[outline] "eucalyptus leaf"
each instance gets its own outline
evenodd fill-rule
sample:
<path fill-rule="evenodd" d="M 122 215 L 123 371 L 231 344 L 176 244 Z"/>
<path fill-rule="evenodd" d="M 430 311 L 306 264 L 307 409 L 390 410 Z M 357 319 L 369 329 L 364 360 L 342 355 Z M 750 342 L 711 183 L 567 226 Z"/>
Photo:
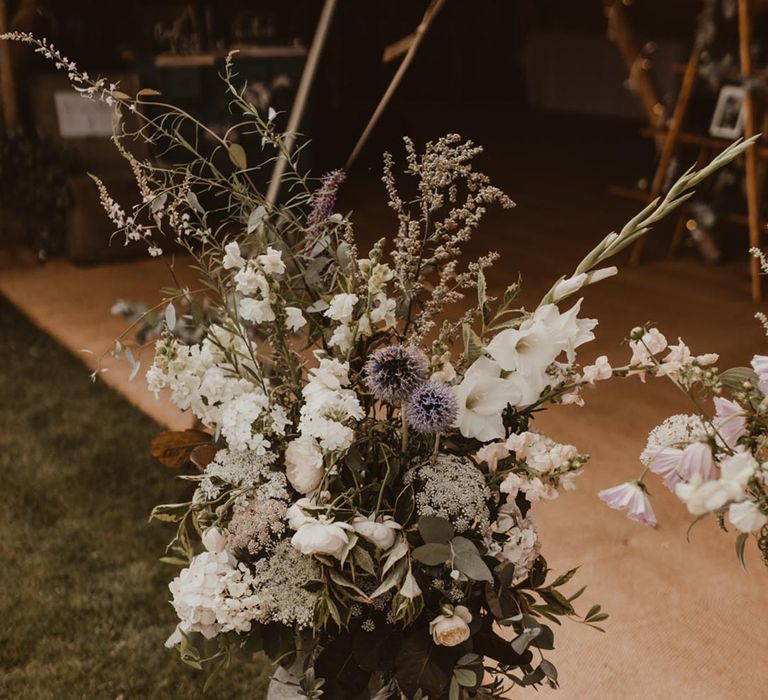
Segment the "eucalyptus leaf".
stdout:
<path fill-rule="evenodd" d="M 428 566 L 435 566 L 442 565 L 451 559 L 451 549 L 448 544 L 436 543 L 427 543 L 415 549 L 412 554 L 413 558 L 422 563 Z"/>
<path fill-rule="evenodd" d="M 754 386 L 758 386 L 758 378 L 756 373 L 749 367 L 735 367 L 727 370 L 720 374 L 719 378 L 724 388 L 731 392 L 742 391 L 744 387 L 744 382 L 750 382 Z"/>
<path fill-rule="evenodd" d="M 477 553 L 463 552 L 455 554 L 453 561 L 455 568 L 465 575 L 469 578 L 478 581 L 493 581 L 493 577 L 489 568 Z"/>
<path fill-rule="evenodd" d="M 423 516 L 419 519 L 418 528 L 422 538 L 425 543 L 439 543 L 446 544 L 454 537 L 455 531 L 450 522 L 444 518 L 429 516 Z"/>

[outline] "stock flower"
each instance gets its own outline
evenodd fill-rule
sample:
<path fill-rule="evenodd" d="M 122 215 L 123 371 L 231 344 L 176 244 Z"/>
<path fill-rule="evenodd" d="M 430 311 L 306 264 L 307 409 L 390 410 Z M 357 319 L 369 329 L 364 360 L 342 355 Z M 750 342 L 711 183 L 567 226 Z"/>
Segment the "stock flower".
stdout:
<path fill-rule="evenodd" d="M 765 526 L 768 521 L 768 517 L 762 512 L 753 501 L 747 500 L 738 503 L 734 503 L 729 506 L 728 517 L 729 522 L 742 532 L 749 533 L 760 529 Z"/>
<path fill-rule="evenodd" d="M 293 488 L 300 493 L 307 494 L 317 489 L 321 482 L 324 474 L 323 454 L 315 439 L 308 436 L 302 436 L 291 441 L 286 448 L 284 458 L 286 470 L 286 477 Z"/>
<path fill-rule="evenodd" d="M 351 322 L 353 315 L 355 306 L 360 299 L 356 294 L 342 293 L 336 295 L 332 298 L 328 308 L 325 310 L 324 315 L 331 319 L 345 324 Z"/>
<path fill-rule="evenodd" d="M 337 522 L 326 516 L 321 515 L 316 518 L 306 518 L 291 539 L 292 546 L 305 555 L 319 554 L 332 556 L 340 560 L 344 559 L 349 548 L 350 539 L 347 531 L 353 529 L 348 523 Z"/>
<path fill-rule="evenodd" d="M 499 461 L 508 457 L 510 452 L 503 442 L 494 442 L 486 445 L 479 449 L 475 455 L 475 459 L 480 462 L 484 462 L 488 464 L 490 473 L 497 470 Z"/>
<path fill-rule="evenodd" d="M 631 481 L 599 492 L 598 497 L 613 509 L 621 510 L 625 509 L 628 511 L 627 515 L 629 519 L 653 526 L 656 525 L 656 518 L 645 488 L 639 481 Z"/>
<path fill-rule="evenodd" d="M 458 406 L 455 394 L 451 388 L 439 382 L 427 381 L 416 388 L 405 405 L 405 416 L 408 422 L 416 431 L 424 433 L 443 433 L 453 425 L 458 414 Z"/>
<path fill-rule="evenodd" d="M 607 356 L 603 355 L 598 357 L 593 365 L 588 365 L 583 368 L 583 381 L 592 384 L 598 381 L 606 380 L 612 377 L 613 370 L 608 360 Z"/>
<path fill-rule="evenodd" d="M 630 365 L 648 365 L 653 364 L 653 356 L 663 351 L 668 345 L 667 338 L 656 328 L 651 328 L 643 334 L 639 340 L 631 340 L 629 344 L 632 354 Z"/>
<path fill-rule="evenodd" d="M 269 245 L 265 254 L 259 255 L 257 259 L 263 270 L 268 274 L 274 276 L 282 275 L 285 271 L 286 267 L 282 259 L 282 252 L 273 248 Z"/>
<path fill-rule="evenodd" d="M 427 362 L 425 357 L 418 349 L 400 345 L 392 345 L 377 350 L 367 361 L 364 368 L 366 383 L 373 393 L 378 399 L 389 403 L 396 404 L 403 402 L 426 380 L 427 372 Z"/>
<path fill-rule="evenodd" d="M 224 269 L 241 268 L 247 263 L 241 255 L 239 246 L 237 242 L 230 242 L 224 247 L 225 255 L 223 256 L 222 263 Z"/>
<path fill-rule="evenodd" d="M 299 308 L 293 307 L 285 307 L 286 317 L 286 325 L 290 331 L 297 331 L 304 326 L 307 322 Z"/>
<path fill-rule="evenodd" d="M 268 298 L 270 292 L 269 283 L 264 275 L 260 272 L 256 270 L 251 265 L 247 265 L 239 270 L 234 279 L 236 286 L 236 290 L 242 294 L 249 296 L 259 293 L 265 298 Z"/>
<path fill-rule="evenodd" d="M 397 532 L 403 527 L 390 516 L 385 516 L 376 520 L 373 514 L 367 517 L 359 515 L 352 520 L 352 526 L 357 533 L 383 551 L 389 550 L 395 542 L 397 536 Z"/>
<path fill-rule="evenodd" d="M 238 308 L 241 317 L 245 320 L 258 324 L 271 322 L 275 320 L 275 314 L 273 308 L 268 300 L 258 300 L 249 298 L 245 298 L 240 300 Z"/>
<path fill-rule="evenodd" d="M 354 342 L 354 336 L 349 326 L 342 323 L 341 325 L 337 326 L 330 338 L 327 344 L 331 347 L 338 347 L 341 352 L 345 352 L 351 348 Z"/>
<path fill-rule="evenodd" d="M 724 440 L 727 446 L 733 449 L 741 437 L 746 434 L 746 419 L 744 410 L 737 402 L 715 395 L 714 400 L 716 411 L 714 420 L 714 424 L 719 436 Z"/>
<path fill-rule="evenodd" d="M 496 362 L 485 357 L 480 357 L 467 370 L 461 383 L 454 390 L 458 404 L 458 416 L 455 424 L 464 437 L 475 438 L 483 442 L 503 438 L 505 434 L 502 413 L 508 404 L 516 405 L 521 395 L 516 386 L 501 377 L 501 368 Z"/>
<path fill-rule="evenodd" d="M 435 644 L 450 647 L 456 646 L 467 640 L 470 635 L 469 623 L 472 621 L 472 613 L 464 606 L 460 605 L 455 607 L 452 611 L 445 612 L 432 620 L 429 626 L 429 630 Z"/>

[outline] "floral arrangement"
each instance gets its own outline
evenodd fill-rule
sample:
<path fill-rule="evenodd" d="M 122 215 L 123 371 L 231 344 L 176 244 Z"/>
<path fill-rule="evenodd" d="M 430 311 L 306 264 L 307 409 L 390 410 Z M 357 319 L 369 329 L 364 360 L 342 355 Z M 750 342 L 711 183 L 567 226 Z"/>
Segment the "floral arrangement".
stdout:
<path fill-rule="evenodd" d="M 580 616 L 573 605 L 583 591 L 563 592 L 577 570 L 552 575 L 544 559 L 531 505 L 573 488 L 588 456 L 535 430 L 534 415 L 544 407 L 580 402 L 585 385 L 638 371 L 637 363 L 614 369 L 604 356 L 583 367 L 576 355 L 593 338 L 597 320 L 580 317 L 582 300 L 566 300 L 618 270 L 604 264 L 685 200 L 702 178 L 741 154 L 750 142 L 733 145 L 703 170 L 687 172 L 662 199 L 647 206 L 619 232 L 609 234 L 530 311 L 517 306 L 518 282 L 496 299 L 488 293 L 484 273 L 498 258 L 493 252 L 463 265 L 461 254 L 489 206 L 513 207 L 512 201 L 472 165 L 481 149 L 453 134 L 427 144 L 421 152 L 406 138 L 404 176 L 411 181 L 405 191 L 392 157 L 385 154 L 383 181 L 396 222 L 396 232 L 361 252 L 349 218 L 336 212 L 335 200 L 345 174 L 333 171 L 316 183 L 300 171 L 272 112 L 263 113 L 246 100 L 228 59 L 222 77 L 239 124 L 221 136 L 146 89 L 131 98 L 102 79 L 91 79 L 47 42 L 16 34 L 64 69 L 81 94 L 115 105 L 117 125 L 114 141 L 133 168 L 142 200 L 126 211 L 96 179 L 105 209 L 126 240 L 145 240 L 151 255 L 160 255 L 166 240 L 186 248 L 200 277 L 200 289 L 177 288 L 163 303 L 164 325 L 146 376 L 152 392 L 168 391 L 177 407 L 192 412 L 204 429 L 163 435 L 154 444 L 155 454 L 173 465 L 195 464 L 180 477 L 190 482 L 189 502 L 156 506 L 151 517 L 176 524 L 165 561 L 180 568 L 168 587 L 180 623 L 167 642 L 194 668 L 225 668 L 233 656 L 262 650 L 277 664 L 271 692 L 274 697 L 386 698 L 502 698 L 511 686 L 558 685 L 557 669 L 544 655 L 554 646 L 553 626 L 568 617 L 594 628 L 608 617 L 597 604 Z M 286 160 L 285 197 L 277 204 L 266 199 L 252 179 L 276 158 Z M 202 294 L 210 305 L 200 337 L 177 332 L 191 318 L 177 313 Z M 143 137 L 164 150 L 159 162 L 137 161 L 125 143 Z M 138 354 L 126 341 L 114 349 L 138 369 Z M 454 309 L 471 292 L 473 300 L 461 316 Z"/>
<path fill-rule="evenodd" d="M 630 345 L 632 349 L 631 372 L 643 375 L 666 376 L 690 399 L 693 413 L 671 415 L 649 433 L 647 445 L 640 458 L 645 468 L 640 478 L 600 492 L 600 498 L 613 508 L 627 510 L 629 518 L 651 525 L 657 524 L 644 482 L 649 473 L 661 476 L 666 487 L 675 493 L 697 521 L 712 514 L 725 533 L 730 525 L 738 532 L 735 543 L 738 561 L 745 570 L 744 551 L 750 536 L 754 538 L 764 563 L 768 567 L 768 462 L 765 455 L 768 442 L 768 355 L 754 355 L 750 367 L 732 368 L 720 373 L 714 365 L 720 359 L 713 353 L 695 356 L 681 339 L 672 347 L 657 328 L 645 327 L 632 330 Z M 764 272 L 768 274 L 768 259 L 756 248 L 751 253 L 759 258 Z M 756 315 L 768 334 L 768 318 L 760 312 Z M 711 399 L 713 408 L 707 412 L 705 402 Z"/>

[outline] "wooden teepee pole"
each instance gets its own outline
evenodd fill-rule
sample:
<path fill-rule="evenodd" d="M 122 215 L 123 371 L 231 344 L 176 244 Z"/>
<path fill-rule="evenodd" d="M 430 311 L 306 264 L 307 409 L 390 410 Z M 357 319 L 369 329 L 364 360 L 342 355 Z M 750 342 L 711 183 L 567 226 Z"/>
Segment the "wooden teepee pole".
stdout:
<path fill-rule="evenodd" d="M 292 152 L 295 142 L 296 134 L 301 122 L 319 61 L 331 23 L 337 0 L 325 0 L 312 43 L 292 107 L 286 131 L 285 144 L 286 152 L 281 153 L 276 162 L 266 197 L 268 209 L 276 202 L 279 192 L 283 175 L 288 161 L 287 155 Z"/>
<path fill-rule="evenodd" d="M 761 230 L 760 195 L 758 188 L 758 175 L 757 152 L 753 147 L 746 151 L 746 188 L 750 247 L 759 247 Z M 739 0 L 739 22 L 740 66 L 743 79 L 748 82 L 752 76 L 753 70 L 751 48 L 752 26 L 752 9 L 750 0 Z M 755 100 L 748 89 L 745 99 L 744 138 L 748 138 L 756 134 L 756 121 Z M 756 258 L 750 257 L 752 298 L 758 303 L 762 297 L 760 264 Z"/>
<path fill-rule="evenodd" d="M 446 0 L 432 0 L 414 34 L 412 40 L 404 58 L 377 107 L 344 166 L 345 170 L 349 170 L 355 161 L 376 125 L 408 69 L 419 47 L 433 22 Z"/>

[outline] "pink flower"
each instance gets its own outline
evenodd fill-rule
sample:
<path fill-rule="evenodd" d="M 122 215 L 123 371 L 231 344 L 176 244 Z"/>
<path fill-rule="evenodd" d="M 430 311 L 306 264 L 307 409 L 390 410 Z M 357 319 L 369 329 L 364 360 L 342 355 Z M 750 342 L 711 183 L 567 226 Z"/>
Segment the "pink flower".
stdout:
<path fill-rule="evenodd" d="M 752 360 L 751 364 L 759 379 L 759 389 L 764 395 L 768 395 L 768 356 L 764 355 L 755 355 Z"/>
<path fill-rule="evenodd" d="M 648 525 L 655 526 L 657 521 L 645 488 L 639 481 L 632 481 L 601 491 L 598 495 L 609 507 L 619 510 L 626 509 L 628 518 Z"/>
<path fill-rule="evenodd" d="M 679 475 L 683 480 L 688 481 L 695 477 L 699 477 L 705 481 L 709 479 L 712 473 L 714 462 L 711 449 L 707 443 L 700 442 L 696 442 L 687 446 L 682 452 L 677 470 Z"/>
<path fill-rule="evenodd" d="M 740 405 L 734 401 L 719 397 L 714 397 L 716 412 L 714 424 L 719 434 L 729 447 L 734 448 L 739 440 L 746 432 L 746 423 L 744 411 Z"/>
<path fill-rule="evenodd" d="M 669 489 L 674 491 L 676 485 L 680 480 L 678 473 L 678 467 L 684 450 L 673 447 L 662 447 L 648 445 L 641 455 L 641 461 L 654 473 L 665 477 L 663 482 Z"/>
<path fill-rule="evenodd" d="M 606 355 L 602 355 L 595 360 L 595 364 L 583 367 L 583 381 L 588 383 L 593 384 L 597 381 L 606 380 L 612 377 L 612 368 Z"/>

